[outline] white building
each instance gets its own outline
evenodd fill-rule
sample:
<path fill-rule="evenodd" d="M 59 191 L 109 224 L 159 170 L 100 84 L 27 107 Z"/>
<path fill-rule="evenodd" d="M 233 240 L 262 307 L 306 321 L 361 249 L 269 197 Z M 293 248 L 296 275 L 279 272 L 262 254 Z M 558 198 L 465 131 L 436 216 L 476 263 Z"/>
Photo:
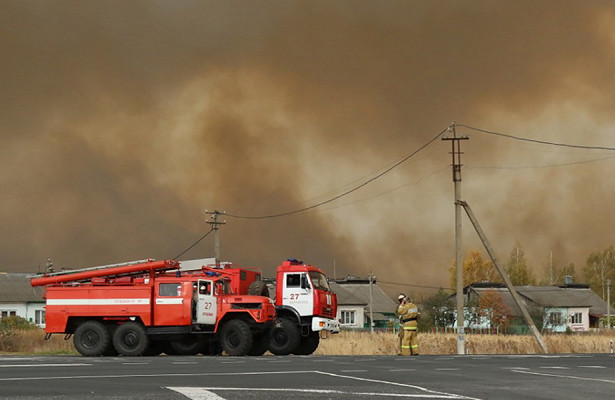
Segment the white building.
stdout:
<path fill-rule="evenodd" d="M 42 298 L 43 292 L 43 287 L 31 287 L 30 280 L 34 275 L 30 274 L 12 273 L 0 273 L 0 318 L 4 318 L 12 316 L 18 316 L 36 324 L 41 327 L 45 327 L 45 300 Z"/>

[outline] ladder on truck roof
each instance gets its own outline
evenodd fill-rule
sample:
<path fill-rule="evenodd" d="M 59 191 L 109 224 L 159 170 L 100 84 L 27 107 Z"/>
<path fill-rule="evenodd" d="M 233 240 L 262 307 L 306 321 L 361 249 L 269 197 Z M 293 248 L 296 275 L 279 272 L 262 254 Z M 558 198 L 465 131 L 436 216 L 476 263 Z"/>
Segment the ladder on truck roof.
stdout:
<path fill-rule="evenodd" d="M 155 261 L 151 259 L 136 261 L 92 267 L 75 270 L 67 270 L 45 274 L 41 277 L 31 278 L 31 286 L 40 286 L 68 282 L 75 282 L 86 281 L 96 277 L 115 277 L 137 275 L 148 272 L 153 273 L 179 268 L 179 264 L 176 260 Z"/>

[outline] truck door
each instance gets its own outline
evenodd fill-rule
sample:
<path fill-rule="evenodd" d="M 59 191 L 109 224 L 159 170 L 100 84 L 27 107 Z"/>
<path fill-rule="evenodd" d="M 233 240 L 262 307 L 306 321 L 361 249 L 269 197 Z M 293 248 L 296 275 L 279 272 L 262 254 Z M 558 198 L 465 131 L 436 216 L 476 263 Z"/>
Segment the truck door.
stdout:
<path fill-rule="evenodd" d="M 303 316 L 313 315 L 313 291 L 307 273 L 286 273 L 284 278 L 283 297 L 282 304 L 292 306 Z"/>
<path fill-rule="evenodd" d="M 217 298 L 212 294 L 213 282 L 208 280 L 198 280 L 197 309 L 197 316 L 196 321 L 198 324 L 215 325 L 217 314 Z"/>

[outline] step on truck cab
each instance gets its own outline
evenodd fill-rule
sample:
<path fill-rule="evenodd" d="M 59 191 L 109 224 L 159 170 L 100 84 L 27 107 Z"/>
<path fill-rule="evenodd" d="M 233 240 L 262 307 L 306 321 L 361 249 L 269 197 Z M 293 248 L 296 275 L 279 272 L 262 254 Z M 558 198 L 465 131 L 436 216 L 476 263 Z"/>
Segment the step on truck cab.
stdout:
<path fill-rule="evenodd" d="M 216 272 L 201 270 L 183 271 L 176 260 L 160 261 L 148 260 L 46 274 L 31 280 L 32 286 L 45 286 L 47 338 L 54 334 L 65 334 L 67 339 L 73 334 L 75 349 L 84 356 L 118 355 L 133 356 L 166 354 L 220 354 L 223 350 L 230 355 L 262 355 L 267 349 L 270 330 L 276 318 L 275 308 L 271 299 L 261 296 L 231 294 L 229 279 Z"/>

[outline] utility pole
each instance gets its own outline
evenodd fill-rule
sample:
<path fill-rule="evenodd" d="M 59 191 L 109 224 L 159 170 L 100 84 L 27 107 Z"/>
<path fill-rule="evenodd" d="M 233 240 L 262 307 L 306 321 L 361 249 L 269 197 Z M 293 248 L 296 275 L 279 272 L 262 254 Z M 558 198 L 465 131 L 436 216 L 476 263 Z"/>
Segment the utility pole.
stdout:
<path fill-rule="evenodd" d="M 610 330 L 611 328 L 611 320 L 610 322 L 611 317 L 610 310 L 611 310 L 610 297 L 610 288 L 611 280 L 609 279 L 607 279 L 607 320 L 608 328 L 606 329 Z"/>
<path fill-rule="evenodd" d="M 219 225 L 226 224 L 226 221 L 218 221 L 218 216 L 227 214 L 224 212 L 220 212 L 216 210 L 212 211 L 205 210 L 206 214 L 210 215 L 210 220 L 205 221 L 212 226 L 212 230 L 214 230 L 214 256 L 216 261 L 216 265 L 218 268 L 220 261 L 220 246 Z"/>
<path fill-rule="evenodd" d="M 452 154 L 452 167 L 455 197 L 455 242 L 456 264 L 456 298 L 457 320 L 457 354 L 465 354 L 464 310 L 463 285 L 462 235 L 462 207 L 460 203 L 461 199 L 461 168 L 462 170 L 461 157 L 462 153 L 460 144 L 462 139 L 467 141 L 468 137 L 457 137 L 456 132 L 455 123 L 454 120 L 448 130 L 453 135 L 441 139 L 451 141 L 452 147 L 451 156 Z"/>
<path fill-rule="evenodd" d="M 371 271 L 369 273 L 369 285 L 370 295 L 369 308 L 370 318 L 370 331 L 373 335 L 374 331 L 373 312 L 373 283 L 375 279 L 375 275 L 374 277 Z"/>

